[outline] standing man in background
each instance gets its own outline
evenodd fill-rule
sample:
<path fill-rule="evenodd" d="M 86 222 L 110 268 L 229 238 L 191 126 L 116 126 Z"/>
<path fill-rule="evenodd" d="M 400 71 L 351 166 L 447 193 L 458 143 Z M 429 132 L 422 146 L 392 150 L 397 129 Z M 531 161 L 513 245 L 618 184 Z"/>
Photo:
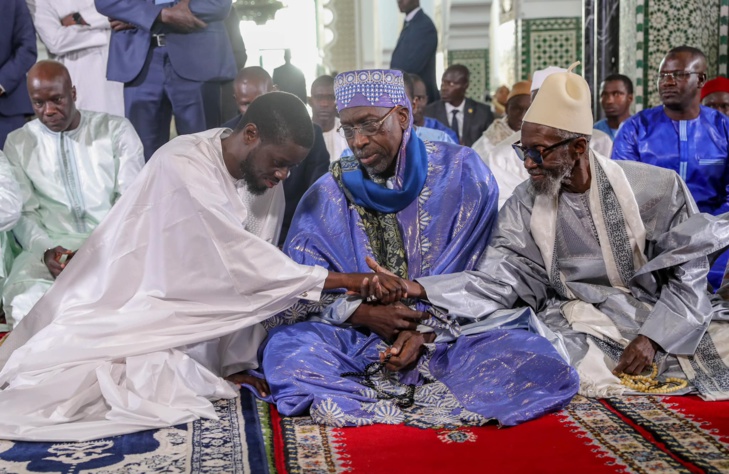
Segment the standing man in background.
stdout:
<path fill-rule="evenodd" d="M 25 121 L 25 116 L 33 113 L 25 85 L 26 73 L 36 61 L 37 55 L 35 32 L 28 8 L 24 0 L 10 0 L 2 3 L 2 12 L 0 16 L 0 148 L 2 148 L 8 133 L 22 126 Z"/>
<path fill-rule="evenodd" d="M 125 116 L 131 121 L 144 145 L 144 154 L 147 161 L 162 144 L 169 140 L 170 122 L 173 115 L 178 134 L 190 134 L 207 129 L 204 99 L 205 82 L 226 81 L 235 78 L 236 68 L 230 43 L 224 23 L 231 9 L 231 0 L 182 0 L 178 2 L 161 0 L 96 0 L 96 7 L 100 13 L 110 18 L 112 30 L 107 78 L 124 83 Z"/>
<path fill-rule="evenodd" d="M 420 76 L 426 85 L 429 103 L 439 99 L 438 88 L 436 82 L 435 57 L 438 43 L 437 31 L 433 22 L 424 12 L 420 6 L 420 0 L 397 0 L 399 10 L 406 15 L 404 24 L 391 58 L 391 69 L 396 69 Z"/>
<path fill-rule="evenodd" d="M 286 49 L 284 53 L 284 58 L 285 64 L 279 67 L 274 69 L 273 76 L 273 83 L 277 86 L 278 90 L 291 93 L 295 95 L 305 103 L 307 102 L 306 83 L 304 75 L 302 71 L 291 63 L 291 53 L 290 49 Z"/>
<path fill-rule="evenodd" d="M 107 80 L 106 76 L 111 30 L 109 19 L 97 12 L 93 0 L 38 0 L 33 15 L 33 20 L 39 36 L 54 59 L 64 64 L 69 71 L 72 81 L 77 87 L 77 98 L 76 105 L 79 109 L 106 113 L 124 117 L 123 83 Z"/>

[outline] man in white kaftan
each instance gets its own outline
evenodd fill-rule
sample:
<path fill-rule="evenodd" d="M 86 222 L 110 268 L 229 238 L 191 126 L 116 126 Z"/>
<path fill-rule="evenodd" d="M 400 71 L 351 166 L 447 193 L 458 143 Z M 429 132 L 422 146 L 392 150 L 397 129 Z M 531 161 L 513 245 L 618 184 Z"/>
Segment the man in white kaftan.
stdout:
<path fill-rule="evenodd" d="M 144 164 L 142 145 L 130 122 L 125 118 L 97 112 L 80 111 L 74 107 L 74 88 L 64 66 L 54 61 L 41 61 L 31 68 L 28 78 L 28 89 L 38 120 L 34 120 L 9 135 L 4 150 L 19 184 L 23 203 L 22 215 L 13 231 L 23 250 L 14 262 L 3 292 L 3 300 L 8 324 L 12 326 L 23 318 L 51 285 L 62 268 L 61 258 L 70 257 L 84 242 L 134 180 Z"/>
<path fill-rule="evenodd" d="M 501 141 L 493 145 L 482 137 L 472 146 L 492 172 L 497 181 L 499 188 L 499 210 L 512 194 L 517 186 L 530 177 L 523 165 L 522 161 L 517 158 L 512 146 L 521 140 L 521 131 L 517 131 Z M 612 150 L 612 139 L 605 133 L 595 129 L 590 140 L 589 145 L 594 152 L 605 157 L 610 157 Z M 543 70 L 536 71 L 531 82 L 531 99 L 534 99 L 545 79 L 552 74 L 567 71 L 562 68 L 551 66 Z"/>
<path fill-rule="evenodd" d="M 107 80 L 106 75 L 111 28 L 109 19 L 97 12 L 93 0 L 36 0 L 36 5 L 31 13 L 36 30 L 52 57 L 66 66 L 69 71 L 72 81 L 77 86 L 78 92 L 76 104 L 79 109 L 107 113 L 124 117 L 123 83 Z"/>
<path fill-rule="evenodd" d="M 591 132 L 590 90 L 585 81 L 574 73 L 558 73 L 546 80 L 542 88 L 550 94 L 538 95 L 524 120 L 520 150 L 531 178 L 518 186 L 500 212 L 498 228 L 475 272 L 419 279 L 423 296 L 455 317 L 480 318 L 476 326 L 487 326 L 511 318 L 547 336 L 580 373 L 580 394 L 599 397 L 614 396 L 632 392 L 616 377 L 619 373 L 638 374 L 656 364 L 659 377 L 680 377 L 688 380 L 689 388 L 677 393 L 695 390 L 706 400 L 729 399 L 729 305 L 707 292 L 708 257 L 729 245 L 729 217 L 700 214 L 685 184 L 675 172 L 633 162 L 615 162 L 590 151 L 586 143 Z"/>
<path fill-rule="evenodd" d="M 365 274 L 336 274 L 319 267 L 299 265 L 249 230 L 266 234 L 275 220 L 258 213 L 246 200 L 261 194 L 264 211 L 272 202 L 265 192 L 287 176 L 290 168 L 302 162 L 313 142 L 312 122 L 304 105 L 292 94 L 273 92 L 253 101 L 237 130 L 217 129 L 179 137 L 160 148 L 136 180 L 70 262 L 55 284 L 0 347 L 0 439 L 49 440 L 86 440 L 216 417 L 211 400 L 237 397 L 237 387 L 221 378 L 221 364 L 231 352 L 240 362 L 255 366 L 259 322 L 294 305 L 300 298 L 319 301 L 321 289 L 344 288 L 358 292 Z M 369 280 L 383 286 L 382 301 L 386 303 L 402 298 L 403 281 L 379 274 Z M 232 348 L 230 343 L 246 342 L 245 346 Z"/>
<path fill-rule="evenodd" d="M 22 202 L 20 190 L 11 168 L 4 154 L 0 150 L 0 295 L 2 292 L 2 288 L 10 270 L 13 258 L 13 253 L 11 249 L 12 236 L 6 232 L 13 228 L 21 216 Z M 0 330 L 7 329 L 0 325 Z"/>

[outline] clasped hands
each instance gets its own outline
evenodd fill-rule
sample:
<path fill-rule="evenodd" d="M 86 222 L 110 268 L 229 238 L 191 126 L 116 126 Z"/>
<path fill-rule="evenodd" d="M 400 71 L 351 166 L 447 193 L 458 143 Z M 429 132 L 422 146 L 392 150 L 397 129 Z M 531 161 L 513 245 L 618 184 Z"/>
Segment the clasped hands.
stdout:
<path fill-rule="evenodd" d="M 366 327 L 377 334 L 385 341 L 394 341 L 386 351 L 380 353 L 380 362 L 386 362 L 385 368 L 391 371 L 398 371 L 409 368 L 415 364 L 424 350 L 424 344 L 432 342 L 435 338 L 435 333 L 420 333 L 416 329 L 421 321 L 429 318 L 428 312 L 413 310 L 399 300 L 406 297 L 418 297 L 422 292 L 418 284 L 407 280 L 402 280 L 406 286 L 406 290 L 402 297 L 391 297 L 383 298 L 381 294 L 376 292 L 377 287 L 372 285 L 372 281 L 381 281 L 385 275 L 396 279 L 396 276 L 376 263 L 372 258 L 366 257 L 367 265 L 378 274 L 369 281 L 363 281 L 359 294 L 364 301 L 352 315 L 348 321 L 354 325 Z"/>

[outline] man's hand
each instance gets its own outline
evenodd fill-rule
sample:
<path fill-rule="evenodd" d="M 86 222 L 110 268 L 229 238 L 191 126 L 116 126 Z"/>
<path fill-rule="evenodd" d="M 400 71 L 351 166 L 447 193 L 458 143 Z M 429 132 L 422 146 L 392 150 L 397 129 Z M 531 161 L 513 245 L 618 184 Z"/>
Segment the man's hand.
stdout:
<path fill-rule="evenodd" d="M 435 333 L 423 334 L 417 331 L 404 331 L 399 334 L 393 345 L 384 352 L 380 353 L 380 361 L 384 362 L 387 355 L 390 355 L 390 359 L 385 365 L 386 369 L 394 372 L 412 367 L 418 360 L 424 349 L 424 344 L 432 342 L 435 338 Z"/>
<path fill-rule="evenodd" d="M 403 280 L 406 285 L 406 293 L 411 298 L 416 298 L 425 299 L 426 297 L 424 288 L 419 283 L 407 280 Z M 372 269 L 375 273 L 388 275 L 396 278 L 395 274 L 380 265 L 371 257 L 367 256 L 366 258 L 366 262 L 370 269 Z"/>
<path fill-rule="evenodd" d="M 623 373 L 634 375 L 640 374 L 647 368 L 651 366 L 658 347 L 656 343 L 646 336 L 638 335 L 625 349 L 619 360 L 618 364 L 612 372 L 617 375 Z"/>
<path fill-rule="evenodd" d="M 224 378 L 227 380 L 236 384 L 245 384 L 253 386 L 258 393 L 259 393 L 261 397 L 266 397 L 270 392 L 270 390 L 266 380 L 247 373 L 244 371 L 229 376 Z"/>
<path fill-rule="evenodd" d="M 173 6 L 162 9 L 159 19 L 162 23 L 174 29 L 184 33 L 188 33 L 200 29 L 205 28 L 207 24 L 195 16 L 191 11 L 189 7 L 189 0 L 183 0 Z"/>
<path fill-rule="evenodd" d="M 76 253 L 61 246 L 57 246 L 57 247 L 46 250 L 43 257 L 43 261 L 54 279 L 64 270 L 68 262 L 72 257 Z"/>
<path fill-rule="evenodd" d="M 83 25 L 88 26 L 88 24 L 79 14 L 80 22 L 81 23 L 77 23 L 73 16 L 79 12 L 75 12 L 68 15 L 62 18 L 61 21 L 62 26 L 67 26 L 65 27 L 76 25 Z"/>
<path fill-rule="evenodd" d="M 117 32 L 120 31 L 132 29 L 136 28 L 133 25 L 120 20 L 110 19 L 109 20 L 110 26 L 112 30 Z"/>
<path fill-rule="evenodd" d="M 398 301 L 398 302 L 387 305 L 363 303 L 359 307 L 352 315 L 349 319 L 349 322 L 357 326 L 364 326 L 377 334 L 385 341 L 391 341 L 395 339 L 401 331 L 410 330 L 415 330 L 420 320 L 429 318 L 428 312 L 415 311 Z"/>

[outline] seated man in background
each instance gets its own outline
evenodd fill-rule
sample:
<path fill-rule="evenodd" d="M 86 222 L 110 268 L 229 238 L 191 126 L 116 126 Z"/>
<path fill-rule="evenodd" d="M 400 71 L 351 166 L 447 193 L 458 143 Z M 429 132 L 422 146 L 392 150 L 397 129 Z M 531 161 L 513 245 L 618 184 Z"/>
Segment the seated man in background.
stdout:
<path fill-rule="evenodd" d="M 125 118 L 98 112 L 79 111 L 75 106 L 75 89 L 65 66 L 55 61 L 40 61 L 29 70 L 27 87 L 37 118 L 9 135 L 4 150 L 19 184 L 23 203 L 22 216 L 13 231 L 23 250 L 14 262 L 3 291 L 3 301 L 8 325 L 15 325 L 25 316 L 63 270 L 65 263 L 82 244 L 136 177 L 144 164 L 142 144 L 129 121 Z"/>
<path fill-rule="evenodd" d="M 309 104 L 311 106 L 313 123 L 321 127 L 326 148 L 329 154 L 331 162 L 337 161 L 347 147 L 347 141 L 338 131 L 340 124 L 339 118 L 337 113 L 334 92 L 334 78 L 330 75 L 322 75 L 313 81 L 310 91 Z"/>
<path fill-rule="evenodd" d="M 304 104 L 292 94 L 273 92 L 254 101 L 235 131 L 221 128 L 179 137 L 162 147 L 69 264 L 55 284 L 0 347 L 0 439 L 48 440 L 86 440 L 185 423 L 200 418 L 217 419 L 211 400 L 237 397 L 236 387 L 221 378 L 233 358 L 243 367 L 255 369 L 258 344 L 265 332 L 257 329 L 259 322 L 290 307 L 301 298 L 319 300 L 321 289 L 375 290 L 374 296 L 386 302 L 404 297 L 402 280 L 389 276 L 368 274 L 344 275 L 297 264 L 259 237 L 260 217 L 253 214 L 244 193 L 255 198 L 286 178 L 289 170 L 303 160 L 313 143 L 312 124 Z"/>
<path fill-rule="evenodd" d="M 660 64 L 658 86 L 662 105 L 641 111 L 624 122 L 616 137 L 612 158 L 616 160 L 628 160 L 651 164 L 677 172 L 686 184 L 700 211 L 715 215 L 729 212 L 729 117 L 715 110 L 701 105 L 701 91 L 707 79 L 707 62 L 704 53 L 694 47 L 682 46 L 669 51 Z M 722 256 L 715 262 L 709 275 L 709 282 L 714 289 L 719 288 L 729 255 L 729 253 Z"/>
<path fill-rule="evenodd" d="M 472 148 L 484 159 L 496 145 L 520 130 L 523 117 L 531 103 L 531 81 L 522 81 L 514 84 L 508 96 L 505 109 L 505 114 L 502 118 L 495 119 L 489 127 L 473 145 Z"/>
<path fill-rule="evenodd" d="M 631 117 L 630 108 L 633 102 L 633 85 L 631 80 L 627 76 L 620 74 L 612 74 L 605 78 L 601 85 L 600 92 L 600 102 L 606 117 L 594 124 L 594 128 L 607 134 L 613 141 L 621 124 Z"/>
<path fill-rule="evenodd" d="M 701 89 L 701 105 L 711 108 L 720 112 L 725 116 L 729 115 L 729 79 L 728 78 L 720 76 L 708 81 Z"/>
<path fill-rule="evenodd" d="M 282 193 L 286 203 L 282 211 L 280 197 L 272 200 L 268 211 L 273 214 L 282 214 L 281 229 L 277 237 L 272 243 L 282 246 L 284 242 L 297 205 L 308 188 L 318 179 L 327 172 L 330 160 L 324 141 L 321 128 L 313 123 L 315 138 L 313 146 L 302 163 L 289 171 L 290 174 L 283 183 L 283 188 L 275 187 L 273 192 Z M 252 66 L 241 69 L 234 82 L 234 96 L 239 107 L 240 114 L 222 126 L 234 130 L 251 103 L 260 96 L 273 91 L 274 87 L 271 76 L 262 68 L 257 66 Z"/>
<path fill-rule="evenodd" d="M 291 323 L 303 318 L 311 320 L 274 328 L 261 354 L 263 371 L 280 414 L 297 415 L 309 411 L 316 422 L 335 426 L 411 422 L 425 426 L 448 422 L 455 424 L 482 424 L 492 417 L 507 425 L 517 424 L 567 404 L 577 388 L 575 375 L 544 339 L 524 331 L 497 331 L 472 337 L 459 337 L 449 321 L 431 316 L 426 306 L 405 300 L 389 304 L 331 293 L 311 308 L 300 305 L 272 319 L 269 324 Z M 342 73 L 336 78 L 335 91 L 343 129 L 353 154 L 344 156 L 304 195 L 293 222 L 285 250 L 296 262 L 319 265 L 337 271 L 367 271 L 374 259 L 399 277 L 415 278 L 473 269 L 480 257 L 496 221 L 496 187 L 491 174 L 471 149 L 439 141 L 425 144 L 413 133 L 411 107 L 405 92 L 400 70 L 365 70 Z M 379 366 L 381 353 L 392 341 L 402 351 Z M 497 369 L 489 361 L 499 360 Z"/>
<path fill-rule="evenodd" d="M 448 67 L 443 74 L 441 82 L 441 99 L 427 105 L 425 114 L 451 126 L 450 127 L 457 135 L 456 143 L 470 147 L 492 123 L 494 116 L 489 106 L 466 97 L 466 92 L 469 86 L 470 72 L 466 66 L 459 64 L 455 64 Z"/>
<path fill-rule="evenodd" d="M 428 103 L 428 98 L 426 86 L 422 78 L 415 74 L 408 74 L 413 82 L 413 100 L 411 100 L 413 120 L 413 125 L 417 127 L 423 127 L 440 131 L 448 135 L 453 143 L 458 143 L 458 137 L 454 131 L 434 118 L 425 116 L 425 110 Z"/>
<path fill-rule="evenodd" d="M 21 215 L 22 203 L 20 189 L 5 155 L 0 150 L 0 296 L 14 258 L 14 253 L 11 247 L 14 242 L 13 236 L 7 232 L 15 226 Z M 0 324 L 0 331 L 4 332 L 10 329 L 6 324 Z M 2 305 L 0 300 L 0 314 L 3 314 Z"/>
<path fill-rule="evenodd" d="M 422 126 L 418 126 L 413 122 L 413 128 L 416 134 L 421 140 L 436 141 L 440 141 L 450 143 L 455 143 L 451 136 L 443 131 Z M 424 105 L 420 105 L 424 98 L 414 95 L 414 82 L 413 75 L 403 72 L 403 81 L 407 97 L 411 104 L 413 109 L 419 107 L 423 109 Z"/>
<path fill-rule="evenodd" d="M 547 336 L 579 372 L 581 395 L 605 398 L 641 390 L 633 377 L 647 371 L 654 377 L 677 377 L 684 380 L 669 384 L 658 382 L 652 393 L 687 393 L 689 382 L 705 400 L 729 399 L 729 309 L 707 292 L 708 255 L 729 245 L 729 216 L 715 217 L 698 212 L 689 190 L 675 172 L 639 163 L 610 160 L 591 151 L 588 144 L 592 130 L 591 93 L 584 78 L 569 71 L 548 76 L 523 120 L 521 143 L 513 145 L 530 173 L 529 181 L 522 183 L 500 211 L 499 223 L 492 240 L 475 272 L 419 278 L 419 290 L 409 289 L 408 296 L 425 298 L 457 321 L 479 318 L 484 325 L 500 323 L 511 317 L 515 326 L 519 320 Z"/>

